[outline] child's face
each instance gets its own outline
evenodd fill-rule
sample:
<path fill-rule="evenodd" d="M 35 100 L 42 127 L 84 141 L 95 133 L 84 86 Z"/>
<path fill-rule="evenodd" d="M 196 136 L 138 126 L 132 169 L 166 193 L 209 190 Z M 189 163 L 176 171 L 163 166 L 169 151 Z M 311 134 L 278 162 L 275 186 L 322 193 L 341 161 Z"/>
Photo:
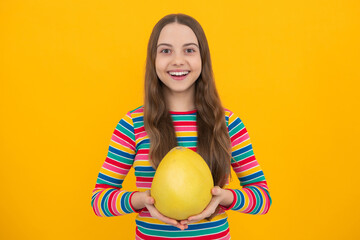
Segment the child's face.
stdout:
<path fill-rule="evenodd" d="M 171 93 L 185 93 L 189 91 L 193 91 L 195 86 L 194 84 L 201 72 L 201 68 L 202 66 L 199 46 L 197 38 L 195 34 L 189 26 L 176 23 L 172 23 L 165 26 L 160 33 L 157 45 L 157 50 L 155 64 L 157 76 L 164 84 Z M 188 73 L 184 76 L 170 76 L 173 71 L 184 72 Z"/>

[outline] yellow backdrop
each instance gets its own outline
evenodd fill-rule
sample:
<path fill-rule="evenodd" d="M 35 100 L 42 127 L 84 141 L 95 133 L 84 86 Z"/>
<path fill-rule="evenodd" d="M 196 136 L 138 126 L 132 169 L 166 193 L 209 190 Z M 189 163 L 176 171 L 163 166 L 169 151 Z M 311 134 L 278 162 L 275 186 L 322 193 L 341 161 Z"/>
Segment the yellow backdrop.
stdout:
<path fill-rule="evenodd" d="M 135 214 L 109 218 L 96 217 L 91 208 L 91 194 L 100 168 L 106 156 L 112 131 L 122 116 L 128 111 L 143 104 L 143 80 L 147 42 L 153 26 L 162 17 L 170 13 L 184 13 L 193 16 L 202 24 L 209 42 L 217 86 L 224 105 L 239 115 L 248 129 L 256 156 L 265 174 L 273 201 L 269 214 L 256 216 L 229 211 L 230 232 L 234 239 L 360 239 L 360 214 L 358 181 L 359 167 L 359 82 L 360 2 L 356 0 L 322 1 L 195 1 L 99 1 L 79 0 L 37 1 L 1 0 L 0 5 L 0 130 L 1 158 L 0 239 L 133 239 L 135 231 Z M 123 183 L 126 189 L 135 190 L 133 170 Z M 234 180 L 230 185 L 237 188 L 238 182 Z"/>

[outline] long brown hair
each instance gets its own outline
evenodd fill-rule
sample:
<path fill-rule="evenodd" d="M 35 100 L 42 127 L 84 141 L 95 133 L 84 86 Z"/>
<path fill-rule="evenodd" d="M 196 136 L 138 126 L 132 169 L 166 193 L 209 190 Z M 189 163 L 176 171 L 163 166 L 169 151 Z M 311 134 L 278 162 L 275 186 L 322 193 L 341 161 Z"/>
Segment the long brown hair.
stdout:
<path fill-rule="evenodd" d="M 197 151 L 204 159 L 207 163 L 212 173 L 214 185 L 222 187 L 226 184 L 226 180 L 230 175 L 231 144 L 225 121 L 224 107 L 223 108 L 215 86 L 209 48 L 205 34 L 200 24 L 193 18 L 184 14 L 170 14 L 159 20 L 153 29 L 148 43 L 146 64 L 145 81 L 144 122 L 145 129 L 150 139 L 150 146 L 149 159 L 152 166 L 156 169 L 161 160 L 173 147 L 177 146 L 177 141 L 172 120 L 163 92 L 163 84 L 158 77 L 155 70 L 156 48 L 160 33 L 164 26 L 170 23 L 177 23 L 185 25 L 191 28 L 198 39 L 202 64 L 201 74 L 195 83 L 195 105 L 197 112 L 197 128 L 198 132 L 197 143 Z"/>

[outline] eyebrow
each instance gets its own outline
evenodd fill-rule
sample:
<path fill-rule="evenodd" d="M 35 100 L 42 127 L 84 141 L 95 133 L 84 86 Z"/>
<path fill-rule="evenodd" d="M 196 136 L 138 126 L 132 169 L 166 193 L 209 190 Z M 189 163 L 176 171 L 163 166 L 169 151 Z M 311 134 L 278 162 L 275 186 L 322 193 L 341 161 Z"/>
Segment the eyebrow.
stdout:
<path fill-rule="evenodd" d="M 184 47 L 191 45 L 195 45 L 198 49 L 200 47 L 195 43 L 187 43 L 182 46 Z M 161 43 L 157 45 L 157 48 L 162 45 L 163 45 L 167 46 L 172 47 L 172 45 L 167 43 Z"/>

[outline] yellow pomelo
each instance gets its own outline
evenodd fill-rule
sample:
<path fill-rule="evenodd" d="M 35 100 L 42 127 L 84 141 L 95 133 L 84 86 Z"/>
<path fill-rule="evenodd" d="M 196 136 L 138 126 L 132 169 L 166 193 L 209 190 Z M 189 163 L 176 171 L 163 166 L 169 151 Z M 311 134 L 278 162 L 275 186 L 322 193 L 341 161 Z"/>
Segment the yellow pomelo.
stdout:
<path fill-rule="evenodd" d="M 205 160 L 197 153 L 185 147 L 178 146 L 169 151 L 161 161 L 155 173 L 152 184 L 151 191 L 151 195 L 155 200 L 155 206 L 159 212 L 168 217 L 173 219 L 180 220 L 186 219 L 191 216 L 201 213 L 209 203 L 212 197 L 211 190 L 213 187 L 213 180 L 211 172 Z"/>

